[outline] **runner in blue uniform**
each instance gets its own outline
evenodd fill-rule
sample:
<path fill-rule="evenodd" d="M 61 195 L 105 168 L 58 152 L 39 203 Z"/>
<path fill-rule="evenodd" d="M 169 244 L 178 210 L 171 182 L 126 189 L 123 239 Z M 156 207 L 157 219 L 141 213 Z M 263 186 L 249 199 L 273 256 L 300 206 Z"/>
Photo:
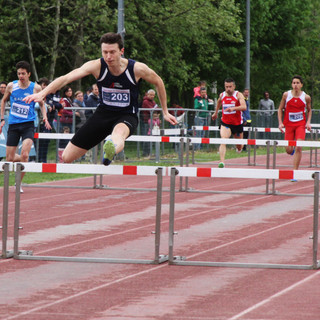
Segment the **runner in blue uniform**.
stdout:
<path fill-rule="evenodd" d="M 122 57 L 124 52 L 123 41 L 120 34 L 114 33 L 106 33 L 100 39 L 102 58 L 89 61 L 80 67 L 63 76 L 59 77 L 43 90 L 37 94 L 32 95 L 25 98 L 25 102 L 40 101 L 47 95 L 56 91 L 66 85 L 88 75 L 92 75 L 97 79 L 97 83 L 99 90 L 99 104 L 96 111 L 76 133 L 65 149 L 62 156 L 64 162 L 69 163 L 81 157 L 91 148 L 107 137 L 104 147 L 104 156 L 103 163 L 108 166 L 115 155 L 123 150 L 125 141 L 135 130 L 138 124 L 138 117 L 137 119 L 139 83 L 142 78 L 155 86 L 163 112 L 164 119 L 172 124 L 177 124 L 176 118 L 168 112 L 166 92 L 164 84 L 161 78 L 151 69 L 146 64 L 128 59 Z"/>
<path fill-rule="evenodd" d="M 29 157 L 30 150 L 32 146 L 34 137 L 34 128 L 35 112 L 34 108 L 35 102 L 28 103 L 23 100 L 25 97 L 41 91 L 41 87 L 36 83 L 30 81 L 31 72 L 29 63 L 25 61 L 19 61 L 16 66 L 18 80 L 9 83 L 4 94 L 1 104 L 1 117 L 0 134 L 5 123 L 4 115 L 5 113 L 5 104 L 10 99 L 10 110 L 8 122 L 8 130 L 6 146 L 6 160 L 16 162 L 27 162 Z M 43 100 L 39 100 L 40 108 L 43 116 L 43 120 L 47 129 L 52 129 L 47 119 L 46 111 Z M 20 138 L 22 138 L 22 147 L 20 155 L 16 151 Z M 22 175 L 23 178 L 24 173 Z"/>

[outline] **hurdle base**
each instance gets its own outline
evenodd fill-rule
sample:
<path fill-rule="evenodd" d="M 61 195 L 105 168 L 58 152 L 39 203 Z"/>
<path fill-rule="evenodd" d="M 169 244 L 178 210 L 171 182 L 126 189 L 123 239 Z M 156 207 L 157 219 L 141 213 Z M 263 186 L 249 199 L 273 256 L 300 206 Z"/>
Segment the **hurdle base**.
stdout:
<path fill-rule="evenodd" d="M 245 263 L 225 262 L 221 262 L 199 261 L 184 261 L 177 259 L 172 260 L 174 261 L 170 261 L 170 264 L 176 265 L 189 266 L 193 266 L 216 267 L 221 267 L 242 268 L 246 268 L 269 269 L 282 269 L 303 270 L 307 270 L 318 269 L 320 268 L 319 261 L 316 268 L 315 269 L 313 265 L 306 265 L 284 264 L 261 263 Z"/>
<path fill-rule="evenodd" d="M 159 258 L 154 260 L 134 259 L 109 258 L 79 257 L 73 257 L 51 256 L 33 256 L 31 251 L 19 251 L 18 255 L 14 256 L 15 259 L 20 260 L 27 260 L 46 261 L 69 262 L 74 262 L 97 263 L 103 263 L 126 264 L 159 264 L 168 261 L 168 256 L 164 255 L 159 255 Z"/>
<path fill-rule="evenodd" d="M 168 255 L 159 255 L 159 258 L 156 260 L 154 261 L 158 264 L 160 264 L 168 261 L 169 259 Z"/>
<path fill-rule="evenodd" d="M 176 261 L 178 265 L 180 261 L 181 262 L 186 260 L 186 257 L 184 256 L 175 256 L 174 255 L 173 260 L 169 260 L 169 264 L 175 264 Z"/>
<path fill-rule="evenodd" d="M 2 259 L 6 259 L 13 258 L 14 254 L 13 255 L 13 250 L 8 250 L 10 251 L 6 251 L 4 254 L 3 252 L 0 258 Z"/>

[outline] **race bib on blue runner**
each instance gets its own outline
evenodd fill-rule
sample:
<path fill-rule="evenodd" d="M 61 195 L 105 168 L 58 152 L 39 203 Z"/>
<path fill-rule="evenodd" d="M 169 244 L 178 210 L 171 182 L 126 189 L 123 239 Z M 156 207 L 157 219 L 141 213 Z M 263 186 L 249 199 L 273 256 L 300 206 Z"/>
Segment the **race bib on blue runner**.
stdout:
<path fill-rule="evenodd" d="M 102 97 L 103 103 L 110 106 L 121 107 L 126 107 L 130 106 L 130 90 L 128 89 L 105 88 L 104 88 L 103 86 L 102 91 Z"/>
<path fill-rule="evenodd" d="M 30 107 L 29 105 L 25 105 L 17 103 L 13 103 L 12 107 L 11 108 L 11 114 L 15 116 L 20 118 L 27 119 L 28 117 Z"/>
<path fill-rule="evenodd" d="M 294 112 L 289 112 L 289 121 L 293 122 L 297 122 L 303 120 L 303 112 L 301 111 L 302 112 L 298 112 L 292 113 Z"/>

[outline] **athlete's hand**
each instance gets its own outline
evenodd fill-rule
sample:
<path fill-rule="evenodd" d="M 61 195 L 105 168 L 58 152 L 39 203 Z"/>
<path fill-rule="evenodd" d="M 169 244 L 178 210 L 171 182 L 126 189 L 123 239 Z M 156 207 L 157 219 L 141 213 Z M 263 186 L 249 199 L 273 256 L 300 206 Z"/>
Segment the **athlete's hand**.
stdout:
<path fill-rule="evenodd" d="M 30 104 L 32 101 L 37 102 L 42 102 L 44 99 L 43 95 L 40 90 L 40 92 L 36 93 L 26 96 L 23 100 L 24 101 L 28 104 Z"/>
<path fill-rule="evenodd" d="M 308 131 L 311 131 L 312 127 L 311 129 L 311 124 L 310 123 L 306 123 L 306 127 Z"/>
<path fill-rule="evenodd" d="M 179 124 L 178 123 L 178 122 L 176 118 L 172 115 L 169 113 L 165 114 L 164 115 L 164 119 L 173 125 Z"/>
<path fill-rule="evenodd" d="M 45 121 L 44 122 L 44 126 L 45 124 L 46 129 L 51 130 L 52 128 L 48 120 L 47 120 Z"/>
<path fill-rule="evenodd" d="M 0 135 L 2 133 L 2 129 L 5 124 L 5 121 L 1 121 L 0 128 Z"/>
<path fill-rule="evenodd" d="M 216 120 L 218 116 L 215 112 L 213 115 L 212 113 L 212 120 Z"/>
<path fill-rule="evenodd" d="M 278 127 L 281 132 L 284 133 L 284 129 L 283 131 L 284 127 L 283 123 L 282 123 L 278 125 L 280 126 Z"/>

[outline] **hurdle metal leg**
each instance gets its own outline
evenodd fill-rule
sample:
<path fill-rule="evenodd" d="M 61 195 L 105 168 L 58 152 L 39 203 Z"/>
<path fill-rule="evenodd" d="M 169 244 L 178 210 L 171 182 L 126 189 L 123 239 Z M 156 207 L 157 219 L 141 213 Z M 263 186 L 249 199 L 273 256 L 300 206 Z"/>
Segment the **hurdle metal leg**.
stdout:
<path fill-rule="evenodd" d="M 319 209 L 319 172 L 315 172 L 313 175 L 314 181 L 314 205 L 313 226 L 313 266 L 314 270 L 319 268 L 318 253 L 318 229 Z"/>
<path fill-rule="evenodd" d="M 266 169 L 270 169 L 270 141 L 267 141 L 266 144 L 267 148 L 266 163 Z M 266 194 L 269 194 L 269 179 L 266 179 Z"/>
<path fill-rule="evenodd" d="M 7 244 L 8 222 L 8 212 L 9 190 L 9 184 L 10 164 L 6 162 L 3 166 L 4 183 L 3 190 L 3 208 L 2 227 L 1 225 L 2 233 L 2 251 L 1 258 L 5 259 L 8 258 L 12 258 L 13 256 L 13 251 L 8 251 L 7 248 Z"/>
<path fill-rule="evenodd" d="M 157 193 L 156 214 L 155 235 L 155 253 L 154 262 L 159 264 L 163 262 L 168 261 L 168 255 L 160 255 L 160 245 L 161 225 L 161 211 L 162 205 L 161 207 L 162 199 L 162 193 L 163 173 L 163 168 L 158 168 L 156 174 L 157 172 Z"/>
<path fill-rule="evenodd" d="M 183 160 L 184 154 L 184 138 L 181 138 L 180 141 L 180 150 L 181 154 L 180 161 L 180 166 L 183 167 L 184 163 L 184 158 Z M 179 177 L 180 183 L 179 187 L 179 191 L 184 191 L 183 186 L 183 177 Z"/>
<path fill-rule="evenodd" d="M 169 254 L 169 264 L 172 264 L 174 260 L 175 259 L 173 255 L 174 237 L 175 234 L 174 229 L 174 221 L 175 201 L 175 186 L 176 176 L 178 172 L 176 168 L 171 168 L 170 175 L 170 196 L 169 217 L 169 250 L 168 248 Z"/>
<path fill-rule="evenodd" d="M 276 153 L 278 143 L 277 141 L 273 141 L 273 164 L 272 168 L 275 169 L 276 169 L 276 159 L 277 151 Z M 274 195 L 276 194 L 275 185 L 275 179 L 273 179 L 272 182 L 272 194 Z"/>

